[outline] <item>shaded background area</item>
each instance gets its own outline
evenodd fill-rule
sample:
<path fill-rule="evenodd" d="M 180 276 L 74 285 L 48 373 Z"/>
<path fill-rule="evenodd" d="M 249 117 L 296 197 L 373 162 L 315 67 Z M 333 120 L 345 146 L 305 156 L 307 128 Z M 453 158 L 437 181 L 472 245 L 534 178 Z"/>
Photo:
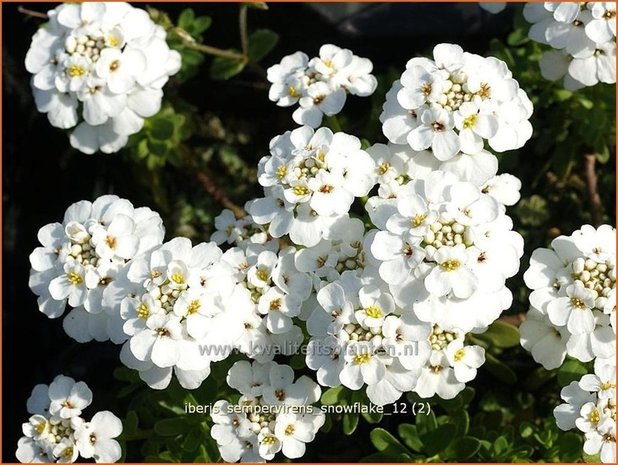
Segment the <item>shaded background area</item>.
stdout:
<path fill-rule="evenodd" d="M 17 12 L 17 4 L 3 4 L 3 223 L 3 437 L 3 461 L 13 461 L 22 422 L 27 420 L 26 400 L 35 384 L 50 382 L 59 372 L 86 381 L 95 393 L 93 409 L 113 409 L 118 402 L 114 394 L 122 386 L 111 374 L 118 364 L 118 348 L 110 343 L 77 344 L 65 335 L 60 320 L 50 320 L 38 311 L 35 297 L 28 288 L 29 254 L 37 245 L 36 234 L 41 225 L 62 220 L 63 212 L 71 203 L 109 193 L 128 198 L 137 206 L 146 205 L 162 213 L 168 232 L 167 238 L 184 233 L 196 240 L 207 240 L 212 217 L 207 216 L 200 229 L 183 218 L 187 204 L 201 202 L 213 211 L 219 210 L 191 173 L 182 173 L 170 168 L 166 208 L 146 186 L 151 180 L 148 173 L 126 154 L 86 156 L 71 149 L 66 134 L 50 126 L 45 116 L 36 112 L 23 61 L 33 35 L 40 21 Z M 279 61 L 282 56 L 300 50 L 315 57 L 321 44 L 331 42 L 373 60 L 376 75 L 400 74 L 409 58 L 429 53 L 435 43 L 452 41 L 461 44 L 467 51 L 486 54 L 490 38 L 507 36 L 512 24 L 510 11 L 494 16 L 480 10 L 476 4 L 422 4 L 271 4 L 268 12 L 250 12 L 249 29 L 266 27 L 280 34 L 280 42 L 262 64 L 266 67 Z M 268 100 L 266 84 L 248 71 L 227 82 L 209 79 L 207 62 L 202 72 L 180 88 L 165 88 L 166 93 L 176 93 L 206 115 L 204 122 L 245 136 L 239 152 L 244 168 L 254 169 L 259 158 L 267 153 L 268 141 L 274 136 L 294 127 L 289 108 L 278 108 Z M 322 438 L 320 450 L 310 449 L 303 461 L 353 461 L 374 451 L 367 439 L 370 425 L 362 423 L 358 433 L 342 444 L 337 430 L 331 431 L 332 441 Z M 223 48 L 238 46 L 237 4 L 191 4 L 198 14 L 208 14 L 214 21 L 203 42 Z M 258 193 L 257 183 L 235 186 L 226 178 L 220 178 L 227 192 L 240 205 Z M 344 112 L 364 114 L 371 111 L 372 99 L 349 98 Z M 535 174 L 544 161 L 531 159 L 520 166 L 513 160 L 508 169 L 516 174 Z M 527 244 L 528 252 L 557 232 L 539 230 L 532 243 Z M 153 4 L 175 18 L 181 9 L 178 4 Z M 496 383 L 483 372 L 474 384 L 490 386 Z M 51 4 L 27 4 L 32 10 L 47 11 Z M 533 365 L 529 359 L 519 360 L 513 362 L 526 369 Z M 579 218 L 570 218 L 574 224 L 581 224 Z M 606 198 L 613 198 L 613 192 L 606 192 Z M 218 159 L 211 163 L 216 172 Z M 385 142 L 382 137 L 371 142 Z"/>

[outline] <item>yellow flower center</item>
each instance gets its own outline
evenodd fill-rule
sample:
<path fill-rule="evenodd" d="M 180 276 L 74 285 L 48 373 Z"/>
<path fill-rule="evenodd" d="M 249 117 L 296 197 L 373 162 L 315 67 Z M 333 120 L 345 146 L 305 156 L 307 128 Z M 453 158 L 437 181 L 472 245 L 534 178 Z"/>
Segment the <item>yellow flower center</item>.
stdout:
<path fill-rule="evenodd" d="M 379 164 L 378 171 L 379 175 L 383 175 L 389 170 L 391 166 L 390 163 L 386 162 L 385 162 L 380 165 Z"/>
<path fill-rule="evenodd" d="M 79 65 L 72 65 L 67 68 L 67 74 L 72 78 L 84 76 L 86 72 L 85 68 Z"/>
<path fill-rule="evenodd" d="M 259 268 L 256 273 L 256 276 L 262 281 L 267 281 L 269 277 L 268 271 L 264 268 Z"/>
<path fill-rule="evenodd" d="M 461 263 L 457 260 L 448 260 L 440 264 L 440 267 L 445 271 L 453 271 L 457 269 L 461 266 Z"/>
<path fill-rule="evenodd" d="M 138 307 L 136 311 L 138 318 L 145 320 L 149 317 L 150 313 L 149 309 L 147 305 L 143 303 L 141 303 Z"/>
<path fill-rule="evenodd" d="M 299 93 L 295 86 L 289 86 L 288 89 L 288 95 L 291 97 L 295 98 L 299 96 Z"/>
<path fill-rule="evenodd" d="M 472 128 L 476 124 L 477 118 L 477 116 L 478 115 L 474 114 L 467 117 L 463 120 L 463 128 L 466 129 Z"/>
<path fill-rule="evenodd" d="M 270 302 L 270 310 L 279 310 L 281 307 L 282 303 L 280 298 L 278 298 Z"/>
<path fill-rule="evenodd" d="M 278 167 L 276 171 L 277 178 L 281 180 L 282 179 L 286 176 L 287 172 L 287 167 L 286 165 L 282 165 Z"/>
<path fill-rule="evenodd" d="M 74 272 L 68 272 L 67 277 L 68 281 L 73 285 L 78 285 L 82 283 L 83 282 L 83 278 L 78 274 Z"/>
<path fill-rule="evenodd" d="M 295 186 L 292 190 L 295 195 L 299 196 L 303 196 L 309 194 L 310 191 L 309 191 L 308 187 L 301 185 L 297 186 Z"/>
<path fill-rule="evenodd" d="M 267 445 L 271 445 L 276 443 L 277 439 L 273 436 L 267 436 L 262 439 L 262 443 Z"/>
<path fill-rule="evenodd" d="M 284 433 L 289 436 L 293 434 L 295 430 L 294 425 L 292 424 L 290 424 L 285 428 Z"/>
<path fill-rule="evenodd" d="M 411 224 L 414 228 L 418 227 L 423 223 L 427 216 L 427 213 L 423 213 L 421 214 L 416 214 L 411 220 Z"/>
<path fill-rule="evenodd" d="M 356 355 L 353 359 L 353 362 L 358 365 L 364 364 L 369 362 L 371 360 L 372 356 L 371 354 L 365 353 L 364 354 L 360 354 Z"/>
<path fill-rule="evenodd" d="M 383 316 L 383 313 L 379 307 L 375 306 L 371 306 L 364 310 L 368 316 L 374 318 L 379 318 Z"/>
<path fill-rule="evenodd" d="M 594 409 L 589 415 L 589 421 L 594 424 L 596 424 L 598 423 L 600 419 L 600 415 L 597 409 Z"/>
<path fill-rule="evenodd" d="M 463 348 L 462 348 L 458 350 L 457 350 L 454 355 L 454 360 L 457 362 L 461 360 L 464 356 L 465 353 Z"/>
<path fill-rule="evenodd" d="M 180 285 L 185 283 L 185 279 L 183 275 L 180 273 L 178 272 L 176 272 L 172 274 L 171 279 L 173 282 Z"/>
<path fill-rule="evenodd" d="M 573 298 L 570 299 L 571 303 L 572 306 L 579 309 L 583 309 L 587 307 L 586 306 L 583 300 L 578 298 L 573 297 Z"/>
<path fill-rule="evenodd" d="M 187 308 L 187 315 L 189 315 L 193 314 L 197 312 L 201 306 L 201 304 L 199 300 L 192 300 Z"/>

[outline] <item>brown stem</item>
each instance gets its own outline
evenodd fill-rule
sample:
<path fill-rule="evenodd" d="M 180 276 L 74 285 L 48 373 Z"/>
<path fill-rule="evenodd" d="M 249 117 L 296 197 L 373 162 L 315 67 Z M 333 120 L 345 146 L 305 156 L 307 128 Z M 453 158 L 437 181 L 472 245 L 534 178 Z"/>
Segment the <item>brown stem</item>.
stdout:
<path fill-rule="evenodd" d="M 241 45 L 241 49 L 244 56 L 248 58 L 248 44 L 247 21 L 247 12 L 248 8 L 246 4 L 241 4 L 239 12 L 239 26 Z"/>
<path fill-rule="evenodd" d="M 585 176 L 589 200 L 590 206 L 592 223 L 596 228 L 603 223 L 603 209 L 598 189 L 598 179 L 595 168 L 596 160 L 596 154 L 585 154 L 584 164 Z"/>
<path fill-rule="evenodd" d="M 247 55 L 234 52 L 203 44 L 198 43 L 185 31 L 181 28 L 177 27 L 172 30 L 183 40 L 184 45 L 198 51 L 215 56 L 227 58 L 245 63 L 248 61 Z"/>
<path fill-rule="evenodd" d="M 29 9 L 26 8 L 20 5 L 18 7 L 18 12 L 32 17 L 47 20 L 48 18 L 47 14 L 37 11 Z"/>
<path fill-rule="evenodd" d="M 224 207 L 232 211 L 237 218 L 243 218 L 246 214 L 244 209 L 237 205 L 227 197 L 225 193 L 205 171 L 197 171 L 197 178 L 203 187 L 212 197 L 215 201 Z"/>

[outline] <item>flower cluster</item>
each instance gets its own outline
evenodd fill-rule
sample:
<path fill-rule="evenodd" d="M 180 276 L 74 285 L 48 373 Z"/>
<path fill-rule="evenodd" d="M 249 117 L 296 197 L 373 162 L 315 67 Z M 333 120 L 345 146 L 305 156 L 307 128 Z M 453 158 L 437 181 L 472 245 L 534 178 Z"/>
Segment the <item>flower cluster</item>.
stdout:
<path fill-rule="evenodd" d="M 22 425 L 24 436 L 18 441 L 17 458 L 22 463 L 44 462 L 73 463 L 80 456 L 87 459 L 93 458 L 97 462 L 109 463 L 118 461 L 121 456 L 121 447 L 115 439 L 122 433 L 122 423 L 114 414 L 108 411 L 97 412 L 88 423 L 82 417 L 82 411 L 92 403 L 92 392 L 84 382 L 76 382 L 72 378 L 59 374 L 49 386 L 41 384 L 36 386 L 27 402 L 27 410 L 32 415 L 27 422 Z"/>
<path fill-rule="evenodd" d="M 416 151 L 429 149 L 440 162 L 450 160 L 459 153 L 475 154 L 483 150 L 485 140 L 493 150 L 500 152 L 520 148 L 532 136 L 532 128 L 528 120 L 532 113 L 532 105 L 525 92 L 521 89 L 504 62 L 493 57 L 486 58 L 463 51 L 460 46 L 452 44 L 438 44 L 433 50 L 433 60 L 422 57 L 410 59 L 400 79 L 394 83 L 387 96 L 380 119 L 383 124 L 383 132 L 390 142 L 397 144 L 407 144 Z"/>
<path fill-rule="evenodd" d="M 616 283 L 616 229 L 605 224 L 597 228 L 585 225 L 570 236 L 561 236 L 553 240 L 550 249 L 541 248 L 534 251 L 530 261 L 530 267 L 524 274 L 525 283 L 532 291 L 530 298 L 531 309 L 526 320 L 520 327 L 523 347 L 530 351 L 534 359 L 549 370 L 561 366 L 567 354 L 583 362 L 599 359 L 613 359 L 615 355 L 616 327 L 615 293 Z"/>
<path fill-rule="evenodd" d="M 312 441 L 319 428 L 324 424 L 325 416 L 319 408 L 312 406 L 320 399 L 321 389 L 317 384 L 304 375 L 294 382 L 294 370 L 289 366 L 271 362 L 264 364 L 239 361 L 234 364 L 228 373 L 227 384 L 242 394 L 236 405 L 224 400 L 217 401 L 211 414 L 214 425 L 211 429 L 211 435 L 216 440 L 223 460 L 230 462 L 262 462 L 273 459 L 280 450 L 286 458 L 293 459 L 302 457 L 305 452 L 306 444 Z"/>
<path fill-rule="evenodd" d="M 525 284 L 532 290 L 530 297 L 531 310 L 520 328 L 522 346 L 531 352 L 534 359 L 548 370 L 561 366 L 567 355 L 583 362 L 594 361 L 594 374 L 584 375 L 579 382 L 573 382 L 562 390 L 561 396 L 565 403 L 553 410 L 559 428 L 566 430 L 576 427 L 585 434 L 584 452 L 592 455 L 600 453 L 601 462 L 615 463 L 616 427 L 615 355 L 616 351 L 616 230 L 612 226 L 604 225 L 596 228 L 585 224 L 570 236 L 561 236 L 553 240 L 550 249 L 541 248 L 534 251 L 530 261 L 530 267 L 524 275 Z"/>
<path fill-rule="evenodd" d="M 261 158 L 258 169 L 258 181 L 265 189 L 266 197 L 254 200 L 247 205 L 247 209 L 257 224 L 269 224 L 267 233 L 276 238 L 288 234 L 293 243 L 310 247 L 318 244 L 321 239 L 329 239 L 329 233 L 336 224 L 347 219 L 350 208 L 355 198 L 366 196 L 375 183 L 375 168 L 373 160 L 366 151 L 362 150 L 360 139 L 342 132 L 335 133 L 324 127 L 314 131 L 311 127 L 304 126 L 295 130 L 273 138 L 270 144 L 271 155 Z"/>
<path fill-rule="evenodd" d="M 569 430 L 575 428 L 585 434 L 585 441 L 583 449 L 586 454 L 593 455 L 599 454 L 602 463 L 616 463 L 616 370 L 615 361 L 612 357 L 611 364 L 599 359 L 595 363 L 594 374 L 586 374 L 578 381 L 574 381 L 562 389 L 561 398 L 566 402 L 554 408 L 554 414 L 558 427 L 563 430 Z"/>
<path fill-rule="evenodd" d="M 147 207 L 135 208 L 129 201 L 113 195 L 103 195 L 93 202 L 85 201 L 76 202 L 67 209 L 62 223 L 51 223 L 41 228 L 38 233 L 38 239 L 42 246 L 35 249 L 30 256 L 31 270 L 29 286 L 38 297 L 39 310 L 50 318 L 57 318 L 63 315 L 67 304 L 73 308 L 63 321 L 65 332 L 79 342 L 86 342 L 95 339 L 101 341 L 107 340 L 113 332 L 113 315 L 105 304 L 105 298 L 119 273 L 132 258 L 160 244 L 163 240 L 164 230 L 160 216 Z"/>
<path fill-rule="evenodd" d="M 524 18 L 532 24 L 528 36 L 536 42 L 549 45 L 552 49 L 543 53 L 540 63 L 541 75 L 552 81 L 564 78 L 563 82 L 566 89 L 573 90 L 602 83 L 616 83 L 616 2 L 540 2 L 526 4 L 524 11 Z"/>
<path fill-rule="evenodd" d="M 169 77 L 180 70 L 180 55 L 167 47 L 165 30 L 153 22 L 146 11 L 120 2 L 85 2 L 63 4 L 48 12 L 49 22 L 34 35 L 25 62 L 27 70 L 33 74 L 32 83 L 37 110 L 47 115 L 51 125 L 64 129 L 75 128 L 70 137 L 71 145 L 84 153 L 91 154 L 99 150 L 106 153 L 116 152 L 127 144 L 128 136 L 141 130 L 145 119 L 159 112 L 163 95 L 162 88 Z"/>
<path fill-rule="evenodd" d="M 319 56 L 311 59 L 304 53 L 299 51 L 283 58 L 281 62 L 269 68 L 267 72 L 268 81 L 272 83 L 268 97 L 279 106 L 288 107 L 298 103 L 299 107 L 293 112 L 293 118 L 296 123 L 316 128 L 320 126 L 323 115 L 332 116 L 342 111 L 348 93 L 359 96 L 370 96 L 377 88 L 377 79 L 371 74 L 373 66 L 369 59 L 356 56 L 349 49 L 343 49 L 331 44 L 324 44 L 319 51 Z"/>

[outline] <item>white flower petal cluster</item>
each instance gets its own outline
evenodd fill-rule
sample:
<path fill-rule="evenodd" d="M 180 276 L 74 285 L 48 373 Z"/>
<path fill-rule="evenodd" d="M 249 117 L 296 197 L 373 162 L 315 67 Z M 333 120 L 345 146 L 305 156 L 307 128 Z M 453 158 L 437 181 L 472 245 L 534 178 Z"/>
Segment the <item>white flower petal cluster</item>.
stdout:
<path fill-rule="evenodd" d="M 520 327 L 522 346 L 531 352 L 535 360 L 549 370 L 562 365 L 566 354 L 583 362 L 615 357 L 616 328 L 615 292 L 616 282 L 616 229 L 609 225 L 602 225 L 598 229 L 586 224 L 570 236 L 561 236 L 553 240 L 550 248 L 541 248 L 533 251 L 529 268 L 524 275 L 525 284 L 532 290 L 529 300 L 532 308 L 528 318 Z"/>
<path fill-rule="evenodd" d="M 17 458 L 22 463 L 42 462 L 73 463 L 80 457 L 106 463 L 117 462 L 121 456 L 121 447 L 115 439 L 122 433 L 122 421 L 109 411 L 98 411 L 88 423 L 82 417 L 82 411 L 92 403 L 92 392 L 84 382 L 76 382 L 72 378 L 59 374 L 49 386 L 42 384 L 35 386 L 27 403 L 27 410 L 32 416 L 22 426 L 24 436 L 18 441 Z"/>
<path fill-rule="evenodd" d="M 578 381 L 574 381 L 562 389 L 561 398 L 566 402 L 554 408 L 554 415 L 559 428 L 566 431 L 575 428 L 584 433 L 585 439 L 583 450 L 588 455 L 599 455 L 602 463 L 616 463 L 616 371 L 615 358 L 605 360 L 599 359 L 595 362 L 594 373 L 585 375 Z"/>
<path fill-rule="evenodd" d="M 413 391 L 426 398 L 436 395 L 446 399 L 454 398 L 476 374 L 477 369 L 484 363 L 484 349 L 478 346 L 466 346 L 463 341 L 464 333 L 458 330 L 444 330 L 436 324 L 420 320 L 410 306 L 405 308 L 396 302 L 386 285 L 376 278 L 359 278 L 354 271 L 344 271 L 340 279 L 325 285 L 317 294 L 318 305 L 307 320 L 307 327 L 310 337 L 306 358 L 307 366 L 316 371 L 318 383 L 327 386 L 343 385 L 352 390 L 365 388 L 370 401 L 380 406 L 395 402 L 405 392 Z"/>
<path fill-rule="evenodd" d="M 247 209 L 256 223 L 261 225 L 268 224 L 268 233 L 275 238 L 288 234 L 293 243 L 310 247 L 316 245 L 323 239 L 329 240 L 332 227 L 338 222 L 346 220 L 350 208 L 355 198 L 366 196 L 375 183 L 374 162 L 367 152 L 361 149 L 361 143 L 358 138 L 341 132 L 333 133 L 330 129 L 323 127 L 315 131 L 306 125 L 295 130 L 273 138 L 270 144 L 270 156 L 261 158 L 258 169 L 258 181 L 264 188 L 266 196 L 247 203 Z"/>
<path fill-rule="evenodd" d="M 216 352 L 205 353 L 202 344 L 218 340 L 221 334 L 225 333 L 230 313 L 225 311 L 228 306 L 234 306 L 235 290 L 235 281 L 232 267 L 221 261 L 222 251 L 213 243 L 200 243 L 194 247 L 188 238 L 176 238 L 134 259 L 126 268 L 121 279 L 117 280 L 117 300 L 122 324 L 115 340 L 126 340 L 121 352 L 121 360 L 129 367 L 138 371 L 141 378 L 153 389 L 162 389 L 167 387 L 174 372 L 183 387 L 194 390 L 210 373 L 210 361 L 223 359 L 229 355 L 228 346 L 221 343 Z"/>
<path fill-rule="evenodd" d="M 412 180 L 399 187 L 396 198 L 370 198 L 366 205 L 373 222 L 380 230 L 368 235 L 364 248 L 378 261 L 378 274 L 387 284 L 397 304 L 403 307 L 410 306 L 420 320 L 438 325 L 444 329 L 455 328 L 464 332 L 482 332 L 511 304 L 512 296 L 504 281 L 516 274 L 523 251 L 523 238 L 512 230 L 512 221 L 505 213 L 505 205 L 473 183 L 459 181 L 452 173 L 433 171 L 423 179 Z"/>
<path fill-rule="evenodd" d="M 257 225 L 253 220 L 250 215 L 237 219 L 232 210 L 224 209 L 214 220 L 214 225 L 216 230 L 211 236 L 211 240 L 220 246 L 226 244 L 243 248 L 250 244 L 265 244 L 270 239 L 266 230 L 262 225 Z"/>
<path fill-rule="evenodd" d="M 493 57 L 486 58 L 463 51 L 459 45 L 443 43 L 433 49 L 433 60 L 425 58 L 413 58 L 409 60 L 400 79 L 394 83 L 387 96 L 380 119 L 385 136 L 394 144 L 407 144 L 416 151 L 430 150 L 437 160 L 444 162 L 456 157 L 458 153 L 473 154 L 480 153 L 486 141 L 494 151 L 501 152 L 522 147 L 532 134 L 532 128 L 528 120 L 532 113 L 532 105 L 525 92 L 521 89 L 504 62 Z"/>
<path fill-rule="evenodd" d="M 544 52 L 540 62 L 541 73 L 545 79 L 554 81 L 563 78 L 564 87 L 569 90 L 575 90 L 601 82 L 611 84 L 616 82 L 616 2 L 539 2 L 526 4 L 524 11 L 524 18 L 532 24 L 528 34 L 532 40 L 550 46 L 551 50 Z"/>
<path fill-rule="evenodd" d="M 31 82 L 37 109 L 46 114 L 52 125 L 63 129 L 73 129 L 70 138 L 71 145 L 87 155 L 99 150 L 105 153 L 115 152 L 125 146 L 129 135 L 139 132 L 145 119 L 159 112 L 163 95 L 162 89 L 169 77 L 178 72 L 181 58 L 178 52 L 168 49 L 165 30 L 153 22 L 147 12 L 122 2 L 64 3 L 48 13 L 49 22 L 34 34 L 25 62 L 26 68 L 33 76 Z"/>
<path fill-rule="evenodd" d="M 314 440 L 315 435 L 325 422 L 325 416 L 318 407 L 313 406 L 320 398 L 321 388 L 305 375 L 294 381 L 294 370 L 289 366 L 270 362 L 263 364 L 256 362 L 239 361 L 235 363 L 229 371 L 227 377 L 227 384 L 242 394 L 236 405 L 224 400 L 217 401 L 211 414 L 214 424 L 211 430 L 211 436 L 216 440 L 222 459 L 228 462 L 264 462 L 272 459 L 280 452 L 289 459 L 296 459 L 305 455 L 306 445 Z"/>
<path fill-rule="evenodd" d="M 109 292 L 109 288 L 126 264 L 134 257 L 162 243 L 164 230 L 160 216 L 147 207 L 135 208 L 128 200 L 112 195 L 103 195 L 93 202 L 85 201 L 76 202 L 66 210 L 62 223 L 51 223 L 41 228 L 38 233 L 38 239 L 41 244 L 30 255 L 31 268 L 29 286 L 38 297 L 39 310 L 50 318 L 57 318 L 63 315 L 67 304 L 74 309 L 64 318 L 63 325 L 67 334 L 79 342 L 85 342 L 95 339 L 101 342 L 110 338 L 113 315 L 105 304 L 105 297 Z"/>
<path fill-rule="evenodd" d="M 345 104 L 347 93 L 363 97 L 371 95 L 377 87 L 377 80 L 371 73 L 374 66 L 369 59 L 356 56 L 350 50 L 341 48 L 331 44 L 324 44 L 319 51 L 319 56 L 311 59 L 304 53 L 300 51 L 284 57 L 280 63 L 267 69 L 267 80 L 272 83 L 268 97 L 279 106 L 288 107 L 298 103 L 299 107 L 293 112 L 293 118 L 296 123 L 316 128 L 320 126 L 324 115 L 331 116 L 339 113 Z"/>
<path fill-rule="evenodd" d="M 121 352 L 121 359 L 128 367 L 138 370 L 141 378 L 153 389 L 165 389 L 174 373 L 183 387 L 190 389 L 197 388 L 210 373 L 210 362 L 224 360 L 235 350 L 264 362 L 271 360 L 279 353 L 292 354 L 303 341 L 302 329 L 294 324 L 293 318 L 299 315 L 304 301 L 308 299 L 312 290 L 311 278 L 297 271 L 294 265 L 294 248 L 289 248 L 279 251 L 276 240 L 263 244 L 250 243 L 245 250 L 237 246 L 223 253 L 214 242 L 192 245 L 188 238 L 176 238 L 135 259 L 126 267 L 127 272 L 118 282 L 118 296 L 124 296 L 119 305 L 123 324 L 116 340 L 128 339 Z"/>

